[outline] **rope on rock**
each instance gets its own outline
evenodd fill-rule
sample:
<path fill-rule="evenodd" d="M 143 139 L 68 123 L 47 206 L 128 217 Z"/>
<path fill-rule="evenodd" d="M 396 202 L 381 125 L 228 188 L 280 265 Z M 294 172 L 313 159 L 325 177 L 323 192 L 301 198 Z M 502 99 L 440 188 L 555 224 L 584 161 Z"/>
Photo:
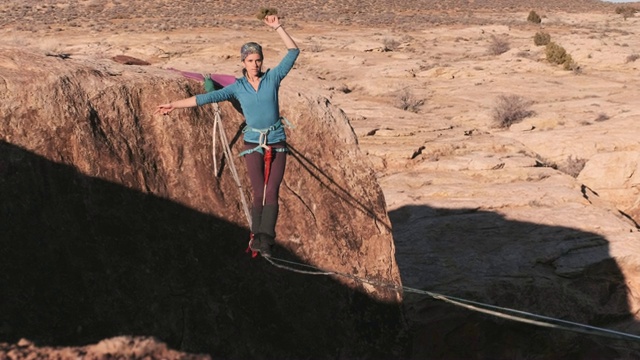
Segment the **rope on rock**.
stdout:
<path fill-rule="evenodd" d="M 223 147 L 224 152 L 224 156 L 227 160 L 231 173 L 238 188 L 244 213 L 247 219 L 247 222 L 250 229 L 252 226 L 251 221 L 251 217 L 245 194 L 236 168 L 234 163 L 232 154 L 222 122 L 218 104 L 214 104 L 215 114 L 215 119 L 213 127 L 212 138 L 213 148 L 212 152 L 213 154 L 214 170 L 217 176 L 218 172 L 217 167 L 216 142 L 216 133 L 219 133 L 219 137 Z"/>

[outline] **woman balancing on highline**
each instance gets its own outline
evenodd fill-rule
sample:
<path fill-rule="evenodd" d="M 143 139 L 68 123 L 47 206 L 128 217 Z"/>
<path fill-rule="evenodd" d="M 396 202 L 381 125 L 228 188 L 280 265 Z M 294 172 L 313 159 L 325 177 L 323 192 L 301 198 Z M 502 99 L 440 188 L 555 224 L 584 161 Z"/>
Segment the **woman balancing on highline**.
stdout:
<path fill-rule="evenodd" d="M 262 71 L 263 61 L 263 54 L 261 46 L 254 42 L 245 43 L 241 48 L 241 60 L 243 67 L 243 76 L 224 88 L 181 100 L 159 105 L 155 113 L 169 114 L 173 109 L 192 107 L 229 100 L 235 98 L 240 102 L 246 123 L 243 152 L 239 155 L 244 156 L 252 188 L 251 233 L 249 247 L 254 253 L 259 252 L 264 256 L 271 256 L 271 248 L 275 242 L 275 227 L 278 215 L 278 192 L 284 175 L 286 160 L 286 137 L 279 111 L 278 90 L 281 82 L 292 68 L 300 52 L 296 44 L 282 26 L 277 15 L 267 15 L 263 21 L 279 34 L 288 49 L 287 53 L 276 68 Z M 271 155 L 270 172 L 265 174 L 265 155 Z"/>

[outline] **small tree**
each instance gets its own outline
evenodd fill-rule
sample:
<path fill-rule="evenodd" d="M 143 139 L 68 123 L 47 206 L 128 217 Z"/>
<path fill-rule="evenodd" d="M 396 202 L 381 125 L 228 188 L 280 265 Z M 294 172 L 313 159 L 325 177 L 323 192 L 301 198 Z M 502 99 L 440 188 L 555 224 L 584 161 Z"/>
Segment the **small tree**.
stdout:
<path fill-rule="evenodd" d="M 630 17 L 634 17 L 635 14 L 638 10 L 636 8 L 629 6 L 620 6 L 615 9 L 615 12 L 622 15 L 624 20 L 625 20 Z"/>
<path fill-rule="evenodd" d="M 500 95 L 492 112 L 492 116 L 496 126 L 500 128 L 508 128 L 513 124 L 521 121 L 525 118 L 535 114 L 529 107 L 531 106 L 532 102 L 518 95 Z"/>
<path fill-rule="evenodd" d="M 492 37 L 491 41 L 489 45 L 488 52 L 492 55 L 499 55 L 506 52 L 510 50 L 510 45 L 507 39 L 499 37 L 492 35 Z"/>
<path fill-rule="evenodd" d="M 609 120 L 609 116 L 604 113 L 600 113 L 596 118 L 595 120 L 596 122 L 600 122 L 604 121 Z"/>
<path fill-rule="evenodd" d="M 383 51 L 385 52 L 389 51 L 393 51 L 397 50 L 400 44 L 399 42 L 392 38 L 384 38 L 383 43 Z"/>
<path fill-rule="evenodd" d="M 634 62 L 639 58 L 640 58 L 640 55 L 633 53 L 635 54 L 628 55 L 626 58 L 626 59 L 625 63 Z"/>
<path fill-rule="evenodd" d="M 564 163 L 558 166 L 558 171 L 559 170 L 575 178 L 577 178 L 582 170 L 583 170 L 586 164 L 587 160 L 582 158 L 577 158 L 579 157 L 574 158 L 570 155 Z"/>
<path fill-rule="evenodd" d="M 534 37 L 534 44 L 537 46 L 544 46 L 550 43 L 551 39 L 551 35 L 547 33 L 542 31 L 541 32 L 537 32 Z"/>
<path fill-rule="evenodd" d="M 527 21 L 537 24 L 540 24 L 542 20 L 541 18 L 535 11 L 531 10 L 528 16 Z"/>
<path fill-rule="evenodd" d="M 423 99 L 416 98 L 412 91 L 408 88 L 404 88 L 395 94 L 394 105 L 398 108 L 406 111 L 410 111 L 415 113 L 419 112 L 420 108 L 426 101 Z"/>

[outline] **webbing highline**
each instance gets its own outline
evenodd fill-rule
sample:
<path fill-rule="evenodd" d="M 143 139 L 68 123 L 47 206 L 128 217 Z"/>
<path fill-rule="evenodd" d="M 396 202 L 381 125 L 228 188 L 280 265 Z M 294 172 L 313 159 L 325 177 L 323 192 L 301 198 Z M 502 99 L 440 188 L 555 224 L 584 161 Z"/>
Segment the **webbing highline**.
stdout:
<path fill-rule="evenodd" d="M 430 296 L 434 299 L 444 301 L 448 303 L 474 311 L 510 320 L 538 326 L 551 328 L 562 330 L 623 340 L 640 341 L 640 336 L 608 329 L 569 321 L 532 313 L 454 297 L 437 293 L 394 284 L 371 280 L 363 278 L 350 274 L 334 271 L 327 271 L 314 266 L 278 258 L 272 257 L 263 257 L 272 265 L 279 268 L 303 274 L 315 275 L 338 276 L 375 286 L 400 291 Z M 300 267 L 308 268 L 313 270 L 301 270 L 276 262 L 286 263 Z"/>
<path fill-rule="evenodd" d="M 640 341 L 640 336 L 617 331 L 545 316 L 527 312 L 454 297 L 424 290 L 366 279 L 350 274 L 334 271 L 326 271 L 314 266 L 268 256 L 264 258 L 273 266 L 286 270 L 298 273 L 310 275 L 338 276 L 379 287 L 429 296 L 434 299 L 442 301 L 471 310 L 506 319 L 538 326 L 592 335 L 601 336 L 622 340 Z M 251 227 L 251 219 L 245 196 L 233 159 L 227 138 L 222 124 L 219 106 L 214 103 L 215 113 L 214 130 L 212 134 L 214 167 L 217 175 L 216 148 L 216 128 L 219 128 L 220 138 L 224 148 L 224 153 L 229 165 L 230 170 L 239 190 L 242 204 L 250 229 Z M 312 270 L 302 270 L 276 263 L 276 261 L 310 269 Z"/>
<path fill-rule="evenodd" d="M 250 213 L 240 179 L 236 169 L 231 151 L 222 122 L 218 104 L 214 104 L 215 114 L 215 118 L 212 135 L 213 150 L 212 151 L 213 154 L 214 170 L 217 176 L 218 175 L 216 153 L 216 133 L 219 132 L 220 141 L 222 144 L 224 151 L 224 155 L 229 165 L 229 168 L 235 181 L 239 191 L 242 204 L 249 228 L 252 228 L 251 218 Z"/>

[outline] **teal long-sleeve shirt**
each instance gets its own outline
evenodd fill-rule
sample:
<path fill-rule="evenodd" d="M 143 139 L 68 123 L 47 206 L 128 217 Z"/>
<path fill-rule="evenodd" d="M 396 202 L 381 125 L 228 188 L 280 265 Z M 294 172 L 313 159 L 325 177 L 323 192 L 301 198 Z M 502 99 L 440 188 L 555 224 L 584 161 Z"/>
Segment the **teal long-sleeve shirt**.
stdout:
<path fill-rule="evenodd" d="M 260 130 L 269 128 L 278 122 L 280 117 L 278 91 L 282 81 L 292 68 L 301 50 L 297 49 L 289 49 L 287 53 L 276 67 L 267 70 L 260 81 L 257 92 L 245 77 L 239 78 L 232 84 L 219 90 L 212 91 L 205 94 L 196 95 L 196 102 L 198 106 L 210 103 L 225 101 L 234 98 L 239 101 L 248 127 Z M 267 144 L 280 142 L 286 140 L 286 135 L 283 128 L 281 127 L 268 133 Z M 260 133 L 255 131 L 247 131 L 244 135 L 244 140 L 251 143 L 260 143 Z"/>

